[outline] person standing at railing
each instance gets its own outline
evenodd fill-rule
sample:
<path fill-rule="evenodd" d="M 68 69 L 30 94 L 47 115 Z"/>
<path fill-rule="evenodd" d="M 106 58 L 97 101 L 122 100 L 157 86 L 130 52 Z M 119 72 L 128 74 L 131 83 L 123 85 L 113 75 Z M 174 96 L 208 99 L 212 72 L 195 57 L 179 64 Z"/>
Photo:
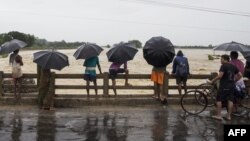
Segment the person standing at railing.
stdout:
<path fill-rule="evenodd" d="M 231 120 L 231 116 L 233 109 L 234 91 L 235 85 L 235 81 L 237 81 L 242 78 L 241 72 L 238 69 L 238 68 L 233 65 L 229 62 L 229 56 L 227 55 L 222 55 L 221 58 L 221 65 L 218 76 L 217 76 L 210 81 L 207 82 L 209 83 L 213 83 L 217 81 L 218 80 L 220 80 L 220 83 L 218 93 L 216 99 L 217 114 L 215 116 L 211 116 L 214 118 L 220 120 L 222 120 L 221 112 L 222 108 L 222 103 L 227 102 L 228 112 L 226 118 L 227 120 Z M 237 78 L 237 80 L 234 79 Z"/>
<path fill-rule="evenodd" d="M 116 88 L 115 89 L 116 83 L 115 79 L 118 73 L 125 73 L 125 86 L 130 86 L 132 85 L 128 83 L 128 77 L 129 71 L 127 67 L 127 62 L 121 63 L 117 63 L 113 62 L 110 67 L 109 70 L 109 76 L 111 80 L 112 78 L 112 84 L 113 90 L 115 95 L 117 95 Z M 121 68 L 122 64 L 124 68 Z"/>
<path fill-rule="evenodd" d="M 87 83 L 86 87 L 87 93 L 88 98 L 89 96 L 89 90 L 90 82 L 93 82 L 94 83 L 95 93 L 97 96 L 98 94 L 97 88 L 96 73 L 96 67 L 97 65 L 100 73 L 101 75 L 102 73 L 100 65 L 98 56 L 94 56 L 96 57 L 92 57 L 88 59 L 86 59 L 83 65 L 83 66 L 87 67 L 85 68 L 84 81 L 85 79 Z"/>
<path fill-rule="evenodd" d="M 22 56 L 18 55 L 19 50 L 15 50 L 10 56 L 10 60 L 9 62 L 12 66 L 12 75 L 14 86 L 14 93 L 16 100 L 21 99 L 20 90 L 21 92 L 22 78 L 23 74 L 22 71 L 21 66 L 23 66 Z M 18 91 L 18 96 L 17 94 Z"/>
<path fill-rule="evenodd" d="M 173 66 L 172 73 L 173 74 L 176 76 L 176 83 L 178 86 L 178 90 L 180 97 L 182 93 L 182 85 L 183 83 L 185 93 L 187 92 L 187 88 L 186 84 L 188 77 L 190 74 L 189 70 L 189 66 L 188 59 L 185 57 L 184 56 L 181 50 L 179 50 L 173 62 Z"/>
<path fill-rule="evenodd" d="M 164 67 L 156 67 L 154 66 L 152 70 L 151 77 L 151 79 L 154 83 L 155 88 L 156 92 L 156 95 L 153 96 L 153 98 L 157 99 L 161 99 L 160 100 L 162 104 L 167 104 L 167 99 L 165 95 L 163 90 L 164 76 L 166 72 L 166 66 Z"/>
<path fill-rule="evenodd" d="M 50 81 L 51 73 L 50 69 L 43 69 L 40 67 L 37 68 L 41 70 L 40 73 L 41 73 L 40 76 L 40 80 L 38 90 L 39 94 L 38 92 L 38 105 L 40 109 L 49 110 L 52 108 L 50 104 L 50 98 L 49 100 L 50 94 L 49 89 L 50 85 Z"/>

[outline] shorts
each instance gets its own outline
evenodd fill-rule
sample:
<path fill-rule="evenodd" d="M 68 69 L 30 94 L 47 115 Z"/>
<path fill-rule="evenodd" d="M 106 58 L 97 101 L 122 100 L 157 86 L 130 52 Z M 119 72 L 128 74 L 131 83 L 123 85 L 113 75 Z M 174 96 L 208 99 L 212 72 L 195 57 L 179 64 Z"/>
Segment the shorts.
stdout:
<path fill-rule="evenodd" d="M 164 79 L 164 72 L 162 72 L 152 71 L 151 76 L 151 80 L 158 84 L 159 84 L 163 85 Z"/>
<path fill-rule="evenodd" d="M 228 101 L 232 101 L 233 103 L 234 99 L 234 87 L 230 88 L 219 88 L 218 94 L 216 98 L 216 101 L 227 102 Z"/>
<path fill-rule="evenodd" d="M 125 71 L 125 69 L 118 68 L 120 69 L 117 70 L 113 69 L 109 69 L 109 78 L 113 80 L 114 79 L 115 79 L 118 73 L 124 73 Z"/>
<path fill-rule="evenodd" d="M 176 83 L 177 85 L 182 83 L 185 84 L 186 84 L 187 80 L 187 77 L 189 76 L 180 76 L 176 75 Z"/>
<path fill-rule="evenodd" d="M 96 76 L 94 75 L 88 74 L 84 74 L 84 80 L 89 81 L 96 81 Z"/>

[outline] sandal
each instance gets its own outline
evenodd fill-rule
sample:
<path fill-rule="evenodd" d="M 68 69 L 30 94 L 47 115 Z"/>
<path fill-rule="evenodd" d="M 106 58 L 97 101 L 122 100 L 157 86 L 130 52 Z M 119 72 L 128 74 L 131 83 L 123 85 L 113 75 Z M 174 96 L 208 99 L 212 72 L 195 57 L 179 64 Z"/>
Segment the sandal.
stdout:
<path fill-rule="evenodd" d="M 219 120 L 223 120 L 223 118 L 221 117 L 216 116 L 212 116 L 213 119 Z"/>

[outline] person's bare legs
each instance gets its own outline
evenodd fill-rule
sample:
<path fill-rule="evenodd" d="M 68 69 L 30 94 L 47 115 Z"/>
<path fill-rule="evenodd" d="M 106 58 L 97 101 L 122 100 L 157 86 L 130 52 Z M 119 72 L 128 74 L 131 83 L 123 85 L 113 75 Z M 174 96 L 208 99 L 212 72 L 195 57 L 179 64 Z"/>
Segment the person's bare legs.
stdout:
<path fill-rule="evenodd" d="M 184 92 L 187 93 L 187 88 L 186 83 L 183 83 L 184 88 Z"/>
<path fill-rule="evenodd" d="M 17 92 L 17 79 L 15 77 L 13 83 L 14 81 L 14 95 L 16 102 L 18 99 L 17 94 L 16 90 Z"/>
<path fill-rule="evenodd" d="M 222 102 L 221 101 L 217 101 L 216 104 L 216 109 L 217 107 L 216 112 L 216 116 L 221 118 L 222 117 L 221 114 L 222 106 Z"/>
<path fill-rule="evenodd" d="M 22 82 L 22 78 L 18 78 L 17 83 L 17 89 L 18 93 L 17 97 L 19 101 L 20 104 L 21 100 L 20 102 L 21 98 L 21 88 Z"/>
<path fill-rule="evenodd" d="M 156 99 L 159 99 L 160 98 L 160 94 L 159 90 L 158 85 L 155 81 L 154 83 L 154 87 L 155 93 L 152 97 Z"/>
<path fill-rule="evenodd" d="M 161 100 L 164 100 L 166 97 L 164 93 L 163 92 L 163 85 L 159 84 L 158 85 L 159 89 L 158 87 L 159 91 Z"/>
<path fill-rule="evenodd" d="M 132 85 L 128 83 L 128 77 L 129 71 L 127 70 L 125 70 L 125 86 L 130 86 Z"/>
<path fill-rule="evenodd" d="M 228 110 L 227 117 L 225 117 L 229 120 L 231 120 L 231 116 L 233 109 L 233 102 L 229 100 L 228 103 Z"/>
<path fill-rule="evenodd" d="M 181 96 L 182 92 L 182 84 L 180 83 L 179 82 L 178 87 L 179 96 Z"/>
<path fill-rule="evenodd" d="M 115 87 L 116 83 L 115 79 L 112 79 L 112 85 L 115 96 L 117 96 L 116 88 Z"/>
<path fill-rule="evenodd" d="M 97 84 L 96 80 L 93 81 L 94 84 L 96 96 L 98 95 Z"/>
<path fill-rule="evenodd" d="M 88 80 L 86 80 L 87 84 L 86 87 L 87 95 L 89 98 L 89 89 L 90 81 Z"/>

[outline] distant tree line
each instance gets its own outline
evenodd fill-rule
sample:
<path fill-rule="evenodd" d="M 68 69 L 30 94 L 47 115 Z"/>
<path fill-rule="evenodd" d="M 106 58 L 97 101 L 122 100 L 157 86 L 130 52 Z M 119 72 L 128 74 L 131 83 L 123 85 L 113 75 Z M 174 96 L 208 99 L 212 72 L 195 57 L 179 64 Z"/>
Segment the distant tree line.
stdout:
<path fill-rule="evenodd" d="M 4 33 L 0 34 L 0 44 L 4 44 L 3 43 L 11 40 L 12 39 L 18 39 L 27 43 L 29 47 L 24 49 L 47 49 L 51 48 L 60 49 L 73 49 L 78 47 L 84 43 L 85 42 L 66 42 L 65 40 L 59 41 L 48 41 L 45 39 L 41 39 L 32 35 L 23 33 L 16 31 L 10 31 L 12 32 Z M 209 49 L 213 48 L 215 46 L 209 45 L 207 46 L 174 46 L 177 48 L 181 48 L 206 49 L 206 48 Z M 143 47 L 142 43 L 138 40 L 131 40 L 127 42 L 134 44 L 133 45 L 137 48 L 141 48 Z M 106 47 L 108 48 L 113 47 L 109 44 L 101 47 Z"/>
<path fill-rule="evenodd" d="M 0 34 L 0 44 L 4 44 L 2 43 L 9 41 L 13 39 L 18 39 L 25 42 L 26 44 L 27 42 L 27 46 L 30 47 L 34 44 L 35 39 L 34 35 L 27 34 L 15 31 L 10 31 L 12 32 L 4 33 Z"/>

